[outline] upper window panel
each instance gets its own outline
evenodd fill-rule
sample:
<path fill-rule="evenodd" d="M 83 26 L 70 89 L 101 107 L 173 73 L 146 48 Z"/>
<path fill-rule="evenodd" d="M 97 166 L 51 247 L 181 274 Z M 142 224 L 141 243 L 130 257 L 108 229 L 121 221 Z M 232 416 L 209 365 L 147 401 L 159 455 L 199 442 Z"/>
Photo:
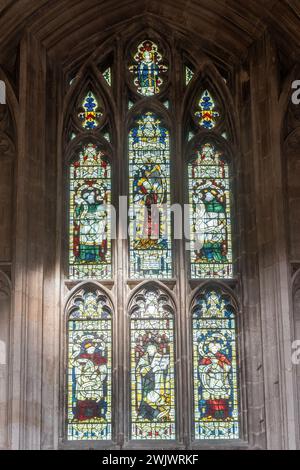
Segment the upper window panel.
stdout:
<path fill-rule="evenodd" d="M 169 132 L 162 124 L 160 118 L 151 112 L 138 116 L 129 134 L 129 200 L 130 240 L 129 246 L 130 254 L 130 278 L 172 278 L 171 229 L 170 200 L 170 149 Z"/>
<path fill-rule="evenodd" d="M 233 273 L 232 260 L 230 201 L 229 167 L 223 156 L 212 143 L 207 143 L 197 148 L 195 158 L 188 164 L 190 220 L 191 275 L 192 279 L 207 278 L 225 279 L 231 278 Z"/>
<path fill-rule="evenodd" d="M 83 128 L 87 130 L 93 130 L 99 126 L 99 121 L 103 114 L 103 113 L 100 109 L 98 102 L 94 94 L 90 90 L 85 97 L 84 97 L 80 111 L 78 115 L 79 120 Z"/>
<path fill-rule="evenodd" d="M 139 94 L 146 96 L 152 96 L 159 93 L 161 90 L 161 86 L 163 82 L 163 75 L 167 72 L 168 68 L 164 62 L 162 54 L 158 50 L 158 46 L 150 40 L 146 40 L 139 44 L 137 51 L 133 56 L 134 64 L 129 66 L 129 70 L 134 76 L 134 84 L 136 87 Z"/>
<path fill-rule="evenodd" d="M 215 127 L 220 117 L 220 115 L 216 108 L 215 102 L 208 90 L 205 90 L 202 95 L 198 103 L 198 109 L 195 113 L 196 120 L 199 126 L 205 129 L 211 130 Z"/>
<path fill-rule="evenodd" d="M 70 246 L 69 263 L 70 279 L 84 279 L 89 278 L 106 279 L 111 277 L 111 240 L 110 231 L 111 177 L 111 166 L 106 156 L 96 144 L 90 143 L 82 147 L 78 157 L 70 166 L 70 229 L 69 242 Z"/>

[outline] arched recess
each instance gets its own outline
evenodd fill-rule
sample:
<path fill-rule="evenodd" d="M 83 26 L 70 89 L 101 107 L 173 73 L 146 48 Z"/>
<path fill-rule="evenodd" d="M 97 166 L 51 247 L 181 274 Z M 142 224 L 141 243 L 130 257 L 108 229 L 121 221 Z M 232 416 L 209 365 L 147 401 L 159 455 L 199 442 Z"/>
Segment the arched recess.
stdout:
<path fill-rule="evenodd" d="M 8 387 L 9 373 L 8 375 L 9 367 L 9 358 L 10 346 L 9 342 L 10 334 L 11 300 L 11 283 L 7 275 L 0 270 L 0 449 L 6 449 L 9 447 L 8 438 L 8 431 L 9 401 Z"/>
<path fill-rule="evenodd" d="M 128 381 L 129 429 L 129 440 L 136 441 L 171 441 L 177 439 L 177 405 L 178 389 L 176 373 L 176 349 L 177 329 L 176 308 L 172 297 L 161 283 L 153 282 L 145 282 L 133 291 L 128 306 L 129 346 L 128 350 L 129 360 L 128 368 L 129 372 Z"/>
<path fill-rule="evenodd" d="M 64 411 L 65 420 L 63 424 L 63 444 L 71 445 L 79 441 L 84 444 L 90 441 L 103 441 L 104 445 L 114 440 L 115 431 L 113 427 L 114 415 L 114 398 L 113 389 L 116 385 L 113 381 L 113 364 L 115 360 L 115 354 L 113 348 L 113 307 L 110 295 L 108 291 L 95 282 L 83 283 L 73 289 L 66 304 L 65 313 L 65 342 L 66 346 L 65 353 L 66 375 L 63 381 L 64 387 Z"/>
<path fill-rule="evenodd" d="M 208 282 L 194 290 L 190 307 L 190 319 L 191 329 L 190 338 L 191 350 L 192 394 L 192 435 L 194 441 L 232 440 L 241 438 L 241 422 L 240 389 L 239 385 L 240 377 L 238 354 L 239 347 L 238 334 L 240 327 L 238 320 L 239 308 L 235 297 L 229 288 L 224 283 Z"/>

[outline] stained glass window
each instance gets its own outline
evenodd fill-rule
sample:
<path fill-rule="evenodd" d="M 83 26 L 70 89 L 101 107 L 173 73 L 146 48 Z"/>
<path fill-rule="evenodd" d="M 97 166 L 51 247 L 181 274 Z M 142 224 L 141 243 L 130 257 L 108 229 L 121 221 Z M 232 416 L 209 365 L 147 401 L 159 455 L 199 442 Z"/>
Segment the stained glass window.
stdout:
<path fill-rule="evenodd" d="M 68 325 L 68 385 L 67 436 L 68 440 L 111 440 L 111 362 L 112 358 L 111 343 L 111 312 L 108 306 L 106 297 L 96 290 L 90 291 L 81 290 L 76 294 L 71 303 Z"/>
<path fill-rule="evenodd" d="M 219 117 L 219 113 L 216 109 L 216 104 L 209 92 L 205 90 L 202 95 L 199 101 L 199 106 L 200 110 L 194 113 L 198 121 L 200 126 L 206 129 L 212 129 L 214 128 Z"/>
<path fill-rule="evenodd" d="M 111 167 L 107 158 L 97 145 L 93 143 L 89 143 L 82 148 L 77 159 L 70 166 L 70 240 L 69 273 L 71 279 L 99 278 L 104 279 L 111 277 L 111 239 L 110 234 L 111 230 L 110 217 L 111 191 Z"/>
<path fill-rule="evenodd" d="M 194 386 L 194 427 L 195 439 L 234 439 L 239 438 L 237 370 L 235 310 L 229 297 L 225 295 L 218 289 L 207 288 L 197 296 L 193 308 L 193 342 Z"/>
<path fill-rule="evenodd" d="M 138 117 L 129 133 L 129 201 L 130 241 L 129 245 L 130 257 L 129 263 L 130 269 L 130 277 L 135 278 L 168 278 L 172 277 L 171 228 L 170 201 L 170 151 L 169 132 L 162 124 L 161 120 L 153 112 L 148 112 Z"/>
<path fill-rule="evenodd" d="M 185 69 L 185 82 L 187 86 L 192 79 L 194 75 L 194 73 L 190 68 L 186 66 Z"/>
<path fill-rule="evenodd" d="M 145 40 L 139 45 L 136 53 L 133 58 L 135 63 L 129 66 L 129 71 L 134 74 L 134 83 L 137 88 L 138 93 L 147 96 L 152 96 L 160 92 L 160 88 L 163 82 L 162 75 L 167 72 L 168 68 L 163 62 L 162 54 L 158 50 L 158 46 L 153 42 L 149 40 Z"/>
<path fill-rule="evenodd" d="M 92 130 L 99 126 L 99 120 L 103 113 L 100 111 L 97 99 L 90 90 L 85 97 L 82 104 L 82 111 L 79 112 L 78 117 L 81 122 L 83 128 L 87 130 Z"/>
<path fill-rule="evenodd" d="M 230 207 L 230 196 L 229 167 L 221 152 L 220 153 L 212 143 L 207 143 L 199 147 L 194 158 L 188 165 L 189 189 L 190 219 L 191 232 L 190 236 L 191 274 L 192 279 L 203 278 L 232 278 L 232 260 L 231 226 Z"/>
<path fill-rule="evenodd" d="M 103 77 L 109 86 L 111 86 L 112 82 L 112 78 L 111 69 L 109 66 L 103 73 Z"/>
<path fill-rule="evenodd" d="M 174 354 L 174 320 L 172 308 L 169 304 L 168 297 L 155 288 L 145 290 L 136 297 L 134 305 L 131 311 L 131 388 L 130 392 L 131 400 L 131 438 L 138 440 L 150 440 L 175 439 L 175 403 Z"/>

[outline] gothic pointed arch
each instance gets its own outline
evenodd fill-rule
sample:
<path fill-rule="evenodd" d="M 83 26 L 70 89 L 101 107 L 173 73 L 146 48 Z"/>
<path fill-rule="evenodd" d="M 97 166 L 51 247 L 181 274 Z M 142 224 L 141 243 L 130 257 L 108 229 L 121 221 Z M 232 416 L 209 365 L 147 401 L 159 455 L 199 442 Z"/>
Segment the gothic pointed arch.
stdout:
<path fill-rule="evenodd" d="M 235 144 L 237 143 L 237 117 L 229 82 L 212 63 L 207 57 L 203 63 L 196 66 L 193 73 L 193 82 L 186 87 L 182 105 L 183 119 L 187 140 L 188 140 L 194 135 L 208 131 L 215 136 L 219 135 Z"/>

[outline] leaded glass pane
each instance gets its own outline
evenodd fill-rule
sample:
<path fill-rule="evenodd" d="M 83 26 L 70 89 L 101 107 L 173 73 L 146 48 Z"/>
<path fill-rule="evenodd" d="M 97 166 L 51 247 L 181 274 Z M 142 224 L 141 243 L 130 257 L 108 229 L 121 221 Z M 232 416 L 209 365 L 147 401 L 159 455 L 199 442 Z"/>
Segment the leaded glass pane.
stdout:
<path fill-rule="evenodd" d="M 68 440 L 111 440 L 111 362 L 112 358 L 111 343 L 111 313 L 106 304 L 106 298 L 98 291 L 94 292 L 82 290 L 75 296 L 69 317 L 68 326 L 68 427 L 67 434 Z"/>
<path fill-rule="evenodd" d="M 175 439 L 175 409 L 174 348 L 174 320 L 173 313 L 167 304 L 168 299 L 165 295 L 161 295 L 158 290 L 149 289 L 142 295 L 138 295 L 131 316 L 131 435 L 132 439 L 152 440 Z"/>
<path fill-rule="evenodd" d="M 194 73 L 190 68 L 186 66 L 185 69 L 185 82 L 187 86 L 192 79 L 194 75 Z"/>
<path fill-rule="evenodd" d="M 77 159 L 70 166 L 70 240 L 69 273 L 71 279 L 79 279 L 92 278 L 105 279 L 111 277 L 111 232 L 110 215 L 111 193 L 111 167 L 106 157 L 96 144 L 90 143 L 82 148 Z"/>
<path fill-rule="evenodd" d="M 192 279 L 203 278 L 231 278 L 233 273 L 232 262 L 232 251 L 230 205 L 230 194 L 229 167 L 222 155 L 211 143 L 206 143 L 197 150 L 195 159 L 190 162 L 188 166 L 189 188 L 190 220 L 191 231 L 190 238 L 191 268 L 191 275 Z"/>
<path fill-rule="evenodd" d="M 78 117 L 81 122 L 83 128 L 87 130 L 92 130 L 98 127 L 99 123 L 99 120 L 103 114 L 102 111 L 100 111 L 97 99 L 90 90 L 85 97 L 82 103 L 82 111 L 78 115 Z"/>
<path fill-rule="evenodd" d="M 207 289 L 197 296 L 193 310 L 193 352 L 194 374 L 194 425 L 195 439 L 239 439 L 238 401 L 236 339 L 235 310 L 229 298 L 218 289 Z"/>
<path fill-rule="evenodd" d="M 213 129 L 215 126 L 220 115 L 218 111 L 216 111 L 216 106 L 215 102 L 209 92 L 205 90 L 202 95 L 199 101 L 198 105 L 200 110 L 194 113 L 197 119 L 198 117 L 198 122 L 200 126 L 206 129 Z"/>
<path fill-rule="evenodd" d="M 163 82 L 162 75 L 167 72 L 168 68 L 167 66 L 163 64 L 163 59 L 162 55 L 158 50 L 158 46 L 153 42 L 149 40 L 145 40 L 139 45 L 136 53 L 133 58 L 135 63 L 129 66 L 129 71 L 134 74 L 134 84 L 137 88 L 138 93 L 145 96 L 152 96 L 160 92 L 160 88 Z"/>
<path fill-rule="evenodd" d="M 112 82 L 112 76 L 111 69 L 109 66 L 103 73 L 103 77 L 109 86 L 111 86 Z"/>
<path fill-rule="evenodd" d="M 160 119 L 151 111 L 140 116 L 136 121 L 129 134 L 129 204 L 130 238 L 129 246 L 130 256 L 129 264 L 130 268 L 130 277 L 135 278 L 168 278 L 172 277 L 171 228 L 170 201 L 170 151 L 169 132 L 162 124 Z"/>

